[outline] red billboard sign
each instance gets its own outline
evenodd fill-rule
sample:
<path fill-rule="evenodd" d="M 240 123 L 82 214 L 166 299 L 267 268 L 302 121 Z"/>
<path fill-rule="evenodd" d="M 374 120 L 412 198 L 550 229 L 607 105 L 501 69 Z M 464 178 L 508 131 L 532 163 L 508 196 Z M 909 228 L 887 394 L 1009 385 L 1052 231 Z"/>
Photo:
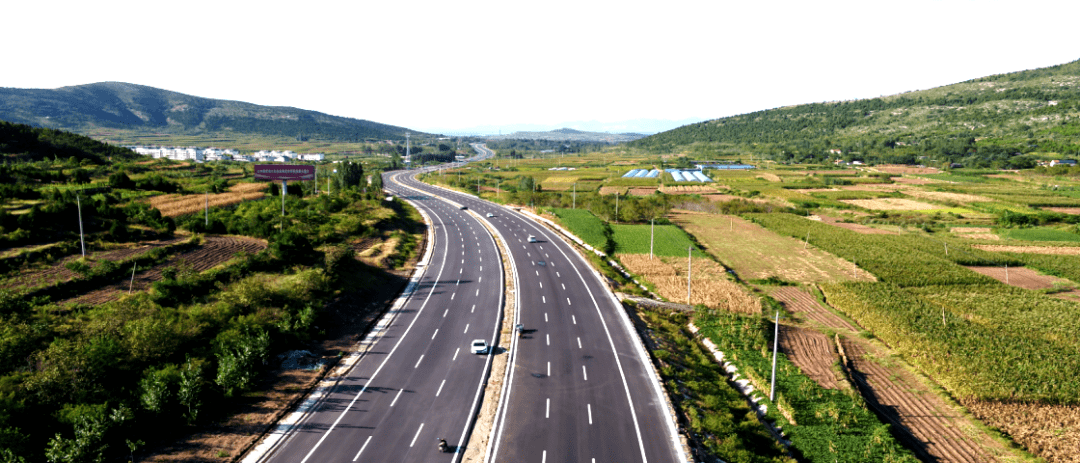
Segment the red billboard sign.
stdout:
<path fill-rule="evenodd" d="M 282 180 L 287 181 L 314 180 L 315 174 L 315 166 L 311 165 L 254 165 L 254 175 L 256 180 Z"/>

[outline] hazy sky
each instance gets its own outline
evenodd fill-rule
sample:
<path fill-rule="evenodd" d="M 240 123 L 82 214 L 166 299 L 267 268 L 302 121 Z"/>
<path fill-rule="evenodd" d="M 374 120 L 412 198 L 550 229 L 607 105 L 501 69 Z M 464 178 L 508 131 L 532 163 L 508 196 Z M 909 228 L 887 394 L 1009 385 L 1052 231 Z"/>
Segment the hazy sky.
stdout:
<path fill-rule="evenodd" d="M 1080 2 L 1073 0 L 738 1 L 594 1 L 590 0 L 523 2 L 460 0 L 264 1 L 194 0 L 175 2 L 98 0 L 60 1 L 36 0 L 5 3 L 0 37 L 5 48 L 0 60 L 0 87 L 51 88 L 105 81 L 124 81 L 205 97 L 301 108 L 428 131 L 527 123 L 554 124 L 562 121 L 713 118 L 799 103 L 872 97 L 949 84 L 986 75 L 1060 64 L 1080 58 Z"/>

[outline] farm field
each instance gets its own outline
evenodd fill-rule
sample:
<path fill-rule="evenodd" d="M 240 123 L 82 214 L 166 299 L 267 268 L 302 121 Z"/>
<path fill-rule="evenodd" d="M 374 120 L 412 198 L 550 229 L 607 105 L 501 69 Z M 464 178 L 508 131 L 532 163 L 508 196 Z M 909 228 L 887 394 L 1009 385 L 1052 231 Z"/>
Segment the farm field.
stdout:
<path fill-rule="evenodd" d="M 695 247 L 682 229 L 673 225 L 632 225 L 617 224 L 612 226 L 616 253 L 623 254 L 649 254 L 651 244 L 653 254 L 661 256 L 685 256 L 691 247 Z"/>
<path fill-rule="evenodd" d="M 263 192 L 267 187 L 268 183 L 239 183 L 229 188 L 231 192 L 206 195 L 179 195 L 175 194 L 154 196 L 149 199 L 148 203 L 161 212 L 162 216 L 173 217 L 199 212 L 208 205 L 212 207 L 218 207 L 232 205 L 248 200 L 261 199 L 267 195 Z"/>
<path fill-rule="evenodd" d="M 855 268 L 850 262 L 836 257 L 815 247 L 805 247 L 802 242 L 790 237 L 780 236 L 742 218 L 733 216 L 705 214 L 686 211 L 672 211 L 671 220 L 696 237 L 706 250 L 745 279 L 766 279 L 772 276 L 786 281 L 803 282 L 847 281 L 853 278 L 864 281 L 876 279 L 863 269 Z"/>
<path fill-rule="evenodd" d="M 647 254 L 618 254 L 619 259 L 627 270 L 644 278 L 660 295 L 668 300 L 693 305 L 702 304 L 711 308 L 721 309 L 735 313 L 756 314 L 761 312 L 761 302 L 745 288 L 729 279 L 724 268 L 707 258 L 696 258 L 692 261 L 690 298 L 687 302 L 687 258 L 654 256 L 651 260 Z"/>

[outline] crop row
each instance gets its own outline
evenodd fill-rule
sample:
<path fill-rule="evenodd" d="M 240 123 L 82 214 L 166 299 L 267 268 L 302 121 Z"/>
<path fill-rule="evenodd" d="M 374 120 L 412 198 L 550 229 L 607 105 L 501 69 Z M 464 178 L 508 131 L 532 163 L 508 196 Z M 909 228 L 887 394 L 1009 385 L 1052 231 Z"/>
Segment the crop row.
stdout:
<path fill-rule="evenodd" d="M 916 462 L 915 457 L 892 436 L 889 425 L 881 423 L 873 413 L 868 410 L 861 396 L 851 391 L 826 389 L 804 374 L 781 353 L 777 359 L 776 401 L 762 399 L 768 406 L 767 418 L 780 424 L 792 443 L 792 450 L 802 461 L 821 462 L 862 462 L 869 461 Z M 772 324 L 760 316 L 744 316 L 718 311 L 699 311 L 695 317 L 695 324 L 701 329 L 699 333 L 709 338 L 727 358 L 738 366 L 740 374 L 748 379 L 760 389 L 767 388 L 771 369 L 771 346 Z M 784 412 L 779 411 L 777 404 L 784 408 Z"/>
<path fill-rule="evenodd" d="M 1080 380 L 1074 372 L 1080 371 L 1080 344 L 1075 335 L 1080 329 L 1080 312 L 1075 303 L 1058 299 L 1039 293 L 997 284 L 987 285 L 960 285 L 905 288 L 883 283 L 834 283 L 822 286 L 830 303 L 848 315 L 958 397 L 1008 401 L 1039 401 L 1075 404 L 1080 396 Z"/>

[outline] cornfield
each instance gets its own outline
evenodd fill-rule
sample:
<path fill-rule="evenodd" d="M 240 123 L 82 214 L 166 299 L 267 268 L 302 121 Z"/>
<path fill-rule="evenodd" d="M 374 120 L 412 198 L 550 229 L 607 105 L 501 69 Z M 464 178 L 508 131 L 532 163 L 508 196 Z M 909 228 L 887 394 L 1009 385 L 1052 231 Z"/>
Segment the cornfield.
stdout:
<path fill-rule="evenodd" d="M 762 309 L 760 300 L 751 294 L 742 286 L 728 279 L 726 270 L 714 261 L 703 258 L 697 258 L 692 261 L 691 276 L 691 305 L 703 304 L 708 307 L 727 310 L 731 312 L 756 315 L 760 314 Z M 670 257 L 655 257 L 651 260 L 647 254 L 620 254 L 619 259 L 628 270 L 642 277 L 653 286 L 660 295 L 671 301 L 685 303 L 687 292 L 687 265 L 686 258 Z"/>
<path fill-rule="evenodd" d="M 171 194 L 156 196 L 149 199 L 150 205 L 160 211 L 163 216 L 174 217 L 198 212 L 204 209 L 208 200 L 210 207 L 217 207 L 231 205 L 250 200 L 265 198 L 266 183 L 239 183 L 230 188 L 230 192 L 210 195 L 185 195 Z"/>

